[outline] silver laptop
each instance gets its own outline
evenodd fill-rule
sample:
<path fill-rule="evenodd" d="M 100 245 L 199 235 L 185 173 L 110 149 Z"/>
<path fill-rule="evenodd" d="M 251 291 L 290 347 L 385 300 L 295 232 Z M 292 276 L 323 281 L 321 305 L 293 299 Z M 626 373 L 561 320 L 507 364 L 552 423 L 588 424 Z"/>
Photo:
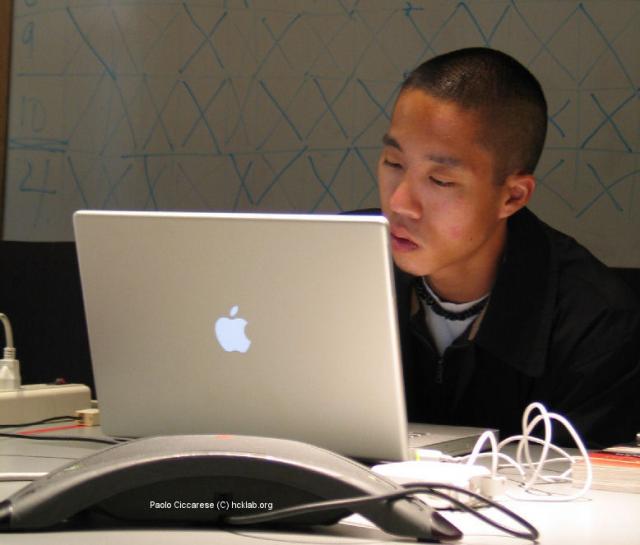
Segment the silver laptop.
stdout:
<path fill-rule="evenodd" d="M 258 435 L 296 439 L 361 459 L 404 460 L 410 457 L 387 221 L 382 216 L 114 212 L 78 211 L 73 217 L 96 388 L 103 430 L 109 435 L 132 437 L 173 434 L 212 433 Z M 413 437 L 415 442 L 435 443 L 448 438 L 461 450 L 469 450 L 481 430 L 422 426 Z"/>

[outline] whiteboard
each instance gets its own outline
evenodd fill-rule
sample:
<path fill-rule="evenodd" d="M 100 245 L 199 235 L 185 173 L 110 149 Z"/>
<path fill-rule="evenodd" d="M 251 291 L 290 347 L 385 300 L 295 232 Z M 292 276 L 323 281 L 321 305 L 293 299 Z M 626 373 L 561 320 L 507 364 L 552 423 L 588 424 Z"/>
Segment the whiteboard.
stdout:
<path fill-rule="evenodd" d="M 549 130 L 545 150 L 537 171 L 539 183 L 531 208 L 548 223 L 574 236 L 610 265 L 640 267 L 640 1 L 484 0 L 471 1 L 317 0 L 15 0 L 4 237 L 15 240 L 72 240 L 71 215 L 75 209 L 212 210 L 331 212 L 377 205 L 375 165 L 396 93 L 405 73 L 430 56 L 460 47 L 482 45 L 504 50 L 522 61 L 541 80 L 549 101 Z"/>

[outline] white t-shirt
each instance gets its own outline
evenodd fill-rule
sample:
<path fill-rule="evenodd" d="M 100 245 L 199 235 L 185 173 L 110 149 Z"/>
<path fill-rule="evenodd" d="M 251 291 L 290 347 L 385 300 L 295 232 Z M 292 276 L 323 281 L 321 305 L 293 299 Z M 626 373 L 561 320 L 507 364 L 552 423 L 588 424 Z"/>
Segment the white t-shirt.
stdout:
<path fill-rule="evenodd" d="M 421 302 L 425 310 L 425 316 L 426 324 L 435 342 L 439 354 L 442 355 L 447 347 L 460 335 L 464 332 L 471 322 L 480 314 L 481 309 L 475 314 L 464 320 L 449 320 L 439 315 L 433 311 L 432 307 L 424 302 Z M 485 298 L 488 294 L 483 296 L 476 300 L 459 304 L 441 300 L 433 291 L 423 279 L 424 285 L 431 295 L 443 309 L 456 313 L 462 312 L 470 308 Z"/>

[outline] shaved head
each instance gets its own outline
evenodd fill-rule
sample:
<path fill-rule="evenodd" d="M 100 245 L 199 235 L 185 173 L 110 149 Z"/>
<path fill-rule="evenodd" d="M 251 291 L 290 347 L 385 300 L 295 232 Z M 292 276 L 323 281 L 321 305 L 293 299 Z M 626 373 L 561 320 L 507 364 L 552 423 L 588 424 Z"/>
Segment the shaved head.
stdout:
<path fill-rule="evenodd" d="M 461 107 L 475 112 L 481 121 L 480 143 L 495 155 L 497 167 L 496 180 L 499 184 L 510 174 L 532 174 L 542 153 L 547 127 L 547 104 L 540 84 L 527 68 L 507 54 L 488 48 L 466 48 L 437 56 L 425 62 L 411 72 L 402 85 L 401 92 L 412 89 L 420 90 L 439 99 L 451 101 Z"/>

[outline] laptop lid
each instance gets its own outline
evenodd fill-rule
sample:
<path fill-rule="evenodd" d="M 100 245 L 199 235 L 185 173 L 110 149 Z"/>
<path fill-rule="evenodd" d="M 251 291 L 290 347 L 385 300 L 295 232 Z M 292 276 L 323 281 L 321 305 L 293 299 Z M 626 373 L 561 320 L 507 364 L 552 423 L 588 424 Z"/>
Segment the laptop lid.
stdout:
<path fill-rule="evenodd" d="M 104 432 L 114 436 L 140 436 L 199 433 L 219 433 L 259 435 L 300 440 L 358 458 L 399 460 L 408 458 L 407 428 L 387 221 L 381 216 L 361 216 L 78 211 L 73 218 L 95 381 Z"/>

